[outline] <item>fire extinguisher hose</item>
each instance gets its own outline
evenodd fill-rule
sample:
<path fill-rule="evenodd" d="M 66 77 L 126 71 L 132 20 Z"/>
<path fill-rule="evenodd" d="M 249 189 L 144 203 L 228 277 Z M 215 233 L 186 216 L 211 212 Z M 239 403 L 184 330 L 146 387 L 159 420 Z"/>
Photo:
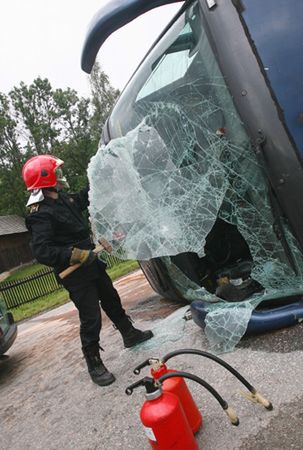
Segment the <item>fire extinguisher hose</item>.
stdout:
<path fill-rule="evenodd" d="M 224 411 L 227 415 L 233 426 L 239 426 L 239 419 L 234 410 L 228 406 L 228 404 L 213 387 L 201 378 L 193 374 L 185 372 L 175 372 L 173 373 L 168 373 L 159 377 L 159 379 L 155 381 L 155 384 L 162 384 L 166 380 L 170 378 L 174 378 L 178 377 L 187 378 L 198 383 L 211 393 L 216 399 L 219 403 Z"/>
<path fill-rule="evenodd" d="M 170 359 L 176 356 L 183 354 L 194 354 L 202 356 L 208 358 L 221 365 L 236 377 L 241 383 L 245 385 L 250 392 L 250 394 L 246 393 L 243 396 L 252 401 L 258 403 L 262 404 L 267 410 L 272 410 L 273 406 L 271 402 L 265 398 L 234 368 L 223 360 L 212 354 L 207 352 L 196 349 L 181 349 L 169 353 L 160 360 L 165 363 Z"/>

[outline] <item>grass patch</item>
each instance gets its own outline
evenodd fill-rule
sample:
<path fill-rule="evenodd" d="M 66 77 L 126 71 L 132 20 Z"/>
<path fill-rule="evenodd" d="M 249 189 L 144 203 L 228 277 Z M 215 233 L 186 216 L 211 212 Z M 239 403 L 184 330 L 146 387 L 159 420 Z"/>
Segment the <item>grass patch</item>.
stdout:
<path fill-rule="evenodd" d="M 20 306 L 11 310 L 13 314 L 15 321 L 18 322 L 25 319 L 30 318 L 44 311 L 52 309 L 55 307 L 65 304 L 69 301 L 69 295 L 67 291 L 63 288 L 59 291 L 53 292 L 52 294 L 46 295 L 38 299 Z"/>
<path fill-rule="evenodd" d="M 48 295 L 45 295 L 33 301 L 12 309 L 11 310 L 16 322 L 32 317 L 42 312 L 64 304 L 69 301 L 69 293 L 63 288 Z M 112 280 L 113 281 L 128 273 L 133 271 L 139 268 L 139 265 L 137 261 L 130 260 L 126 261 L 122 261 L 111 268 L 106 270 Z M 16 271 L 13 275 L 4 281 L 11 281 L 20 279 L 34 274 L 45 266 L 38 264 L 32 264 L 34 265 Z"/>
<path fill-rule="evenodd" d="M 113 281 L 128 273 L 135 270 L 139 268 L 139 265 L 137 261 L 130 260 L 128 261 L 122 261 L 122 262 L 107 270 L 108 275 L 109 275 L 112 280 Z"/>
<path fill-rule="evenodd" d="M 18 280 L 22 279 L 35 274 L 35 273 L 44 268 L 46 268 L 46 266 L 38 263 L 34 263 L 34 264 L 26 266 L 17 270 L 14 272 L 9 276 L 3 280 L 4 284 L 6 282 Z"/>

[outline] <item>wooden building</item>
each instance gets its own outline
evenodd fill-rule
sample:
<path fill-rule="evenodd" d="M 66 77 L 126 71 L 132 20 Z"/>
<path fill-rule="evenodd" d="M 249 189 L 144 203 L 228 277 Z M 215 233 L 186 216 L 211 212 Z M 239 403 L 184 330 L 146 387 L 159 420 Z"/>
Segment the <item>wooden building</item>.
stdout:
<path fill-rule="evenodd" d="M 0 216 L 0 273 L 7 271 L 13 268 L 33 260 L 34 259 L 29 245 L 30 235 L 26 227 L 24 218 L 14 215 L 8 216 Z"/>

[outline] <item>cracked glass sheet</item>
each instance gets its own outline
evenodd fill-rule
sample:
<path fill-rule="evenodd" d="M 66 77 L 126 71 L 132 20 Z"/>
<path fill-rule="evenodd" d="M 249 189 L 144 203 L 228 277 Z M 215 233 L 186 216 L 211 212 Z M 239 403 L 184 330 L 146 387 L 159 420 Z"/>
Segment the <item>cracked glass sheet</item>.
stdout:
<path fill-rule="evenodd" d="M 172 255 L 191 250 L 203 256 L 204 238 L 211 230 L 228 187 L 219 159 L 211 166 L 205 162 L 201 154 L 196 155 L 197 162 L 182 164 L 188 156 L 187 149 L 178 150 L 180 143 L 168 147 L 153 126 L 148 125 L 144 119 L 138 126 L 124 137 L 111 141 L 107 147 L 101 148 L 89 165 L 90 191 L 90 213 L 97 239 L 103 236 L 110 241 L 114 241 L 114 253 L 118 256 L 122 254 L 125 258 L 144 260 L 165 255 Z M 212 153 L 220 152 L 219 147 L 214 145 Z"/>
<path fill-rule="evenodd" d="M 92 161 L 89 171 L 91 189 L 90 194 L 91 206 L 90 211 L 97 238 L 104 236 L 114 244 L 114 254 L 125 259 L 148 259 L 160 256 L 168 269 L 169 275 L 184 297 L 189 300 L 201 299 L 210 303 L 205 332 L 213 352 L 224 352 L 232 350 L 244 334 L 253 309 L 262 301 L 280 296 L 297 294 L 303 291 L 302 272 L 296 277 L 290 266 L 281 243 L 273 230 L 274 218 L 269 204 L 268 191 L 261 169 L 248 142 L 243 140 L 241 145 L 232 143 L 227 139 L 208 130 L 208 145 L 189 154 L 195 143 L 189 137 L 188 142 L 183 138 L 182 146 L 177 140 L 169 145 L 161 138 L 149 116 L 124 137 L 111 141 L 109 145 L 101 148 Z M 226 303 L 191 280 L 172 262 L 170 256 L 185 252 L 195 252 L 203 258 L 205 240 L 218 217 L 236 225 L 249 247 L 253 258 L 252 278 L 258 281 L 265 288 L 264 292 L 240 303 Z M 285 227 L 297 268 L 303 267 L 301 255 L 292 236 Z M 181 115 L 181 111 L 174 107 L 174 113 Z M 161 104 L 161 115 L 166 108 Z M 160 118 L 154 112 L 151 117 Z M 119 233 L 117 241 L 114 233 Z"/>
<path fill-rule="evenodd" d="M 271 209 L 268 188 L 262 169 L 257 161 L 249 139 L 240 120 L 201 23 L 188 27 L 198 16 L 198 10 L 193 7 L 193 13 L 185 25 L 186 33 L 192 28 L 200 36 L 194 36 L 195 47 L 189 52 L 183 50 L 178 53 L 174 50 L 157 59 L 158 63 L 139 92 L 136 87 L 122 107 L 121 120 L 113 114 L 113 126 L 121 130 L 123 136 L 111 140 L 107 146 L 101 145 L 97 153 L 91 160 L 88 171 L 90 186 L 90 214 L 95 238 L 106 237 L 113 245 L 113 253 L 120 258 L 146 260 L 161 256 L 174 285 L 188 301 L 199 299 L 206 301 L 209 306 L 205 331 L 213 351 L 231 351 L 244 334 L 253 309 L 263 300 L 278 297 L 282 292 L 286 295 L 303 292 L 302 269 L 302 256 L 285 224 L 281 223 L 297 269 L 296 276 L 287 258 L 281 242 L 273 230 L 275 220 Z M 173 262 L 174 255 L 188 252 L 195 253 L 202 260 L 205 255 L 205 243 L 210 232 L 219 219 L 236 226 L 248 245 L 253 261 L 251 277 L 263 286 L 265 290 L 239 303 L 227 303 L 186 275 Z M 182 58 L 182 77 L 176 81 L 176 75 Z M 172 56 L 171 65 L 166 60 Z"/>

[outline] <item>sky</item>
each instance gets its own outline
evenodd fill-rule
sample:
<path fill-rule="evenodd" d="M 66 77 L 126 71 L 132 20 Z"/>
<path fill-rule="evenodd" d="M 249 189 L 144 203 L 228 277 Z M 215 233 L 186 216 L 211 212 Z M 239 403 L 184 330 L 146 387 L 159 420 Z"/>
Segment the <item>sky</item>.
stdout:
<path fill-rule="evenodd" d="M 36 77 L 48 78 L 54 88 L 63 88 L 70 87 L 76 90 L 80 95 L 89 96 L 89 90 L 88 75 L 81 70 L 80 63 L 81 53 L 88 25 L 95 13 L 110 0 L 0 0 L 0 57 L 1 65 L 0 92 L 8 93 L 11 89 L 22 81 L 29 85 Z M 128 80 L 147 51 L 165 26 L 181 6 L 180 2 L 158 8 L 145 14 L 111 35 L 100 50 L 97 58 L 102 68 L 107 74 L 113 86 L 122 90 Z"/>

